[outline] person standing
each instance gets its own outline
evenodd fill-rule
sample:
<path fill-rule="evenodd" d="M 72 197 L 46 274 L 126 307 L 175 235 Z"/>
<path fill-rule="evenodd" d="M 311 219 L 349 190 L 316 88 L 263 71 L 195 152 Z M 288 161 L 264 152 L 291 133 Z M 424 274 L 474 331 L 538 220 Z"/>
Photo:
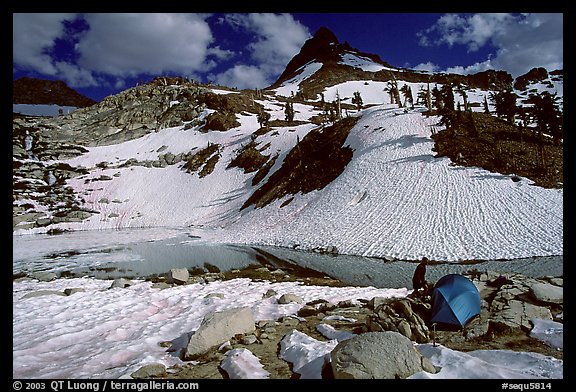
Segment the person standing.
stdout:
<path fill-rule="evenodd" d="M 423 257 L 421 261 L 418 266 L 417 266 L 412 279 L 412 283 L 415 295 L 419 296 L 420 289 L 424 289 L 424 295 L 427 291 L 428 285 L 425 278 L 426 270 L 426 266 L 429 261 L 427 257 Z"/>

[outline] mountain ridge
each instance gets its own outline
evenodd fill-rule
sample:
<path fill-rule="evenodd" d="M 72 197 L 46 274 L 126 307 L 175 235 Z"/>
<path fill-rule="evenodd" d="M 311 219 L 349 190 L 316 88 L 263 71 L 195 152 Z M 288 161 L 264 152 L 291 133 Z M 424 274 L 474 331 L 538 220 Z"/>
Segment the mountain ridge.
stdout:
<path fill-rule="evenodd" d="M 395 67 L 382 60 L 379 55 L 362 52 L 350 45 L 347 41 L 341 44 L 335 34 L 328 27 L 322 26 L 317 31 L 312 38 L 306 41 L 299 52 L 289 62 L 281 76 L 266 90 L 277 90 L 292 79 L 296 79 L 306 66 L 314 63 L 322 65 L 298 84 L 298 92 L 309 99 L 317 97 L 321 90 L 327 86 L 334 85 L 347 81 L 360 79 L 385 82 L 399 80 L 410 82 L 447 84 L 451 83 L 455 85 L 464 84 L 471 88 L 492 89 L 496 90 L 505 89 L 512 89 L 515 83 L 519 86 L 524 86 L 531 82 L 537 82 L 545 79 L 552 75 L 562 77 L 563 72 L 559 70 L 532 69 L 525 74 L 514 78 L 508 71 L 498 70 L 487 70 L 469 74 L 461 74 L 438 72 L 417 71 L 405 68 Z"/>
<path fill-rule="evenodd" d="M 85 107 L 95 105 L 96 101 L 83 95 L 71 88 L 63 80 L 51 80 L 28 77 L 22 77 L 13 81 L 13 104 L 43 104 L 48 105 L 53 104 L 62 106 Z"/>

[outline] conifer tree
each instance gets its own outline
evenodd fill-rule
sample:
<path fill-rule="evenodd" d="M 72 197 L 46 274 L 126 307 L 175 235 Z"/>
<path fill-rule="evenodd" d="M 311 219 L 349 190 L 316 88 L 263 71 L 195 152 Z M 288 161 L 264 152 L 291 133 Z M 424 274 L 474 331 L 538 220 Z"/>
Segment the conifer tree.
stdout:
<path fill-rule="evenodd" d="M 285 117 L 286 121 L 291 122 L 292 122 L 294 118 L 294 113 L 293 104 L 291 101 L 287 101 L 285 105 Z"/>
<path fill-rule="evenodd" d="M 257 116 L 257 120 L 261 127 L 265 126 L 267 125 L 269 120 L 270 120 L 271 115 L 267 112 L 263 110 L 261 110 L 258 114 Z"/>
<path fill-rule="evenodd" d="M 388 81 L 387 86 L 385 89 L 390 95 L 391 100 L 391 104 L 398 104 L 399 108 L 402 108 L 402 104 L 400 96 L 400 93 L 397 84 L 397 82 L 394 77 L 394 79 L 390 81 Z"/>
<path fill-rule="evenodd" d="M 443 109 L 444 105 L 441 92 L 436 85 L 431 91 L 431 96 L 433 99 L 433 104 L 436 109 L 439 110 Z"/>
<path fill-rule="evenodd" d="M 554 143 L 558 145 L 562 137 L 563 131 L 562 127 L 563 121 L 563 115 L 558 106 L 556 94 L 551 94 L 546 91 L 539 94 L 531 94 L 528 99 L 528 103 L 532 104 L 531 112 L 536 121 L 537 127 L 541 135 L 545 133 L 553 137 Z"/>
<path fill-rule="evenodd" d="M 484 98 L 484 113 L 489 114 L 490 114 L 490 112 L 487 99 L 485 95 Z"/>
<path fill-rule="evenodd" d="M 454 96 L 451 84 L 447 84 L 443 85 L 440 91 L 441 92 L 441 96 L 443 103 L 443 108 L 448 110 L 450 111 L 454 111 Z"/>
<path fill-rule="evenodd" d="M 518 111 L 516 104 L 517 95 L 510 90 L 502 90 L 495 93 L 490 93 L 490 98 L 494 103 L 497 116 L 505 118 L 508 122 L 512 124 L 514 120 L 515 115 Z"/>
<path fill-rule="evenodd" d="M 459 85 L 456 90 L 462 97 L 463 99 L 463 109 L 465 112 L 468 111 L 468 96 L 464 86 L 460 85 Z"/>
<path fill-rule="evenodd" d="M 341 111 L 341 101 L 340 96 L 338 90 L 336 92 L 336 116 L 338 120 L 342 118 Z"/>
<path fill-rule="evenodd" d="M 430 88 L 430 84 L 428 81 L 427 86 L 427 91 L 426 102 L 428 110 L 429 111 L 433 110 L 432 109 L 432 98 Z"/>
<path fill-rule="evenodd" d="M 352 94 L 354 95 L 351 102 L 357 106 L 357 110 L 360 111 L 361 107 L 362 109 L 363 101 L 361 95 L 359 91 L 357 91 Z"/>
<path fill-rule="evenodd" d="M 400 90 L 404 96 L 404 105 L 405 107 L 407 103 L 410 104 L 410 105 L 413 110 L 414 106 L 412 92 L 411 88 L 409 85 L 405 84 Z"/>

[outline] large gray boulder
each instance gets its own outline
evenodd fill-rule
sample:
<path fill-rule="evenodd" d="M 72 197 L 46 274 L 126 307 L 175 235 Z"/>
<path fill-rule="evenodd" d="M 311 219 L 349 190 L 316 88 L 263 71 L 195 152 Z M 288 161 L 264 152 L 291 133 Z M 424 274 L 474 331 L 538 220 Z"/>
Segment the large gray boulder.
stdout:
<path fill-rule="evenodd" d="M 185 268 L 174 268 L 170 270 L 168 274 L 167 283 L 183 284 L 187 283 L 189 276 L 189 271 Z"/>
<path fill-rule="evenodd" d="M 547 283 L 539 283 L 531 284 L 530 288 L 532 295 L 538 300 L 542 302 L 557 304 L 563 304 L 563 288 Z"/>
<path fill-rule="evenodd" d="M 303 302 L 303 298 L 299 296 L 291 293 L 286 293 L 288 294 L 283 294 L 278 300 L 278 304 L 282 304 L 297 303 L 299 304 Z"/>
<path fill-rule="evenodd" d="M 431 362 L 419 352 L 408 338 L 397 332 L 387 331 L 383 332 L 370 332 L 361 334 L 339 343 L 330 354 L 333 373 L 335 379 L 404 379 L 418 372 L 425 371 L 435 374 L 435 369 Z"/>
<path fill-rule="evenodd" d="M 212 347 L 220 345 L 236 335 L 250 333 L 255 331 L 255 323 L 250 307 L 243 307 L 207 314 L 202 321 L 197 331 L 192 335 L 184 353 L 184 360 L 192 360 L 205 353 Z"/>

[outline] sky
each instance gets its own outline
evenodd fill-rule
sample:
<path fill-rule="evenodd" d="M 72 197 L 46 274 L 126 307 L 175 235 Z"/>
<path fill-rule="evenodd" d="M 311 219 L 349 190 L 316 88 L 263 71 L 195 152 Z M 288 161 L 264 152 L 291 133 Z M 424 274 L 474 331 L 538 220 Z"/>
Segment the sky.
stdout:
<path fill-rule="evenodd" d="M 63 80 L 71 87 L 97 101 L 156 76 L 169 75 L 190 77 L 204 83 L 209 82 L 236 88 L 264 88 L 274 83 L 290 60 L 321 25 L 330 28 L 341 42 L 347 41 L 358 50 L 378 55 L 393 66 L 440 72 L 473 73 L 489 69 L 505 70 L 516 77 L 540 65 L 550 70 L 563 69 L 563 13 L 508 14 L 498 13 L 457 14 L 413 13 L 182 13 L 163 14 L 145 13 L 126 14 L 117 13 L 13 13 L 13 79 L 25 76 Z"/>

